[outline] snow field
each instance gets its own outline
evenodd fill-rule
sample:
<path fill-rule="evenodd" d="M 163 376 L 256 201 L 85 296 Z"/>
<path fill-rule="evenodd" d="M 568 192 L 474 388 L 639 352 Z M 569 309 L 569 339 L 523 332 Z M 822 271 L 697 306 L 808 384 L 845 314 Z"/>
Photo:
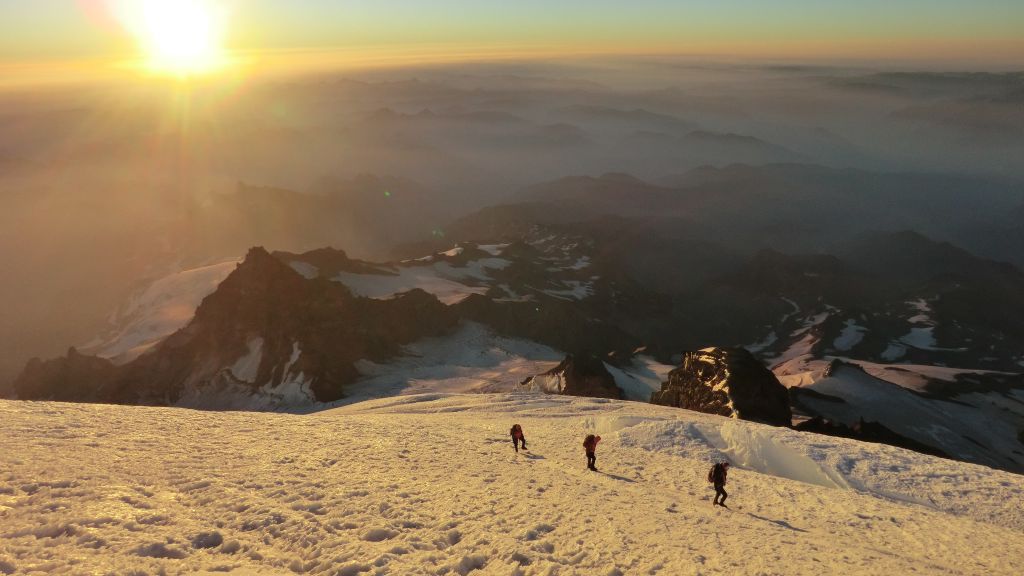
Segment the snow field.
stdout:
<path fill-rule="evenodd" d="M 527 340 L 500 336 L 482 324 L 467 321 L 453 334 L 441 337 L 425 338 L 404 347 L 403 355 L 381 365 L 363 359 L 355 364 L 363 378 L 349 388 L 349 397 L 342 401 L 346 404 L 356 401 L 406 394 L 434 392 L 463 393 L 513 391 L 525 379 L 552 369 L 563 359 L 564 354 L 549 347 Z"/>
<path fill-rule="evenodd" d="M 823 417 L 850 425 L 862 418 L 871 421 L 878 421 L 899 434 L 928 445 L 938 447 L 951 456 L 975 463 L 1017 469 L 1022 448 L 1018 435 L 1024 420 L 1021 414 L 1021 403 L 998 393 L 964 393 L 947 400 L 938 399 L 914 393 L 924 391 L 930 379 L 954 382 L 958 376 L 966 374 L 1000 374 L 995 372 L 915 365 L 886 365 L 854 360 L 845 360 L 861 367 L 863 371 L 842 366 L 828 378 L 824 376 L 831 360 L 802 357 L 776 367 L 775 372 L 781 383 L 788 387 L 800 387 L 844 400 L 839 403 L 816 397 L 803 397 L 801 402 Z"/>
<path fill-rule="evenodd" d="M 629 402 L 523 394 L 467 395 L 428 394 L 375 400 L 310 415 L 202 412 L 177 409 L 0 401 L 5 433 L 0 442 L 0 573 L 173 574 L 192 571 L 249 574 L 588 574 L 1019 574 L 1024 567 L 1024 516 L 1019 509 L 1024 483 L 1020 476 L 892 448 L 794 432 L 680 410 Z M 728 454 L 737 458 L 728 487 L 732 511 L 712 507 L 705 476 L 711 462 Z M 588 432 L 601 434 L 597 474 L 585 470 L 581 441 Z M 523 425 L 531 451 L 514 454 L 507 433 L 513 421 Z M 849 486 L 837 488 L 799 481 L 827 470 Z M 785 454 L 778 477 L 758 470 L 778 461 Z"/>
<path fill-rule="evenodd" d="M 487 271 L 491 269 L 501 269 L 510 265 L 510 261 L 499 258 L 485 258 L 468 262 L 465 267 L 454 267 L 447 262 L 440 262 L 429 265 L 395 267 L 391 269 L 392 275 L 359 274 L 347 272 L 341 272 L 331 279 L 344 284 L 357 295 L 377 299 L 389 299 L 400 293 L 419 288 L 435 296 L 442 302 L 449 305 L 457 303 L 473 294 L 485 294 L 489 289 L 489 285 L 483 283 L 490 280 Z"/>
<path fill-rule="evenodd" d="M 205 297 L 216 290 L 217 286 L 235 269 L 240 260 L 232 259 L 221 263 L 182 271 L 157 279 L 140 293 L 133 296 L 112 320 L 112 334 L 97 339 L 97 343 L 83 346 L 83 351 L 107 358 L 119 364 L 128 362 L 140 355 L 160 341 L 184 326 L 193 318 L 196 309 Z"/>

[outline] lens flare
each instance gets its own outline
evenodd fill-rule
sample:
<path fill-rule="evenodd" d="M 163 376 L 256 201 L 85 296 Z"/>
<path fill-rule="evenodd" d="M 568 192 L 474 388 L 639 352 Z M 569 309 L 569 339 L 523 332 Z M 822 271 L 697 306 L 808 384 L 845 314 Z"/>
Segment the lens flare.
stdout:
<path fill-rule="evenodd" d="M 208 72 L 224 67 L 226 60 L 223 43 L 226 21 L 225 10 L 208 0 L 142 0 L 130 3 L 123 19 L 145 54 L 147 66 L 151 71 L 186 76 Z"/>

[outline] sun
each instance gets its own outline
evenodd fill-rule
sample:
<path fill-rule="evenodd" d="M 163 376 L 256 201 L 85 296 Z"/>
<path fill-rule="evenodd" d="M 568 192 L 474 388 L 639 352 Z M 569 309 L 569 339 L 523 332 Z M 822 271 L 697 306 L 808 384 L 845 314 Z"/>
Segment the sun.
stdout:
<path fill-rule="evenodd" d="M 187 76 L 209 72 L 222 67 L 225 62 L 223 42 L 224 30 L 224 13 L 208 0 L 142 0 L 135 5 L 138 11 L 135 15 L 133 29 L 145 53 L 147 66 L 151 71 L 182 76 Z"/>

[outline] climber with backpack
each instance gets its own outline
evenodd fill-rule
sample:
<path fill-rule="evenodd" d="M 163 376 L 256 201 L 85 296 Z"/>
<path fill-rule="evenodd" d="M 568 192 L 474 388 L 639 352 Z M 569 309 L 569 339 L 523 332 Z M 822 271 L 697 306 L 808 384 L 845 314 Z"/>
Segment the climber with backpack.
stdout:
<path fill-rule="evenodd" d="M 592 471 L 597 471 L 596 466 L 596 448 L 601 439 L 601 436 L 597 436 L 590 434 L 592 435 L 587 435 L 583 443 L 587 458 L 587 468 Z"/>
<path fill-rule="evenodd" d="M 522 428 L 519 424 L 514 424 L 511 429 L 510 433 L 516 453 L 519 453 L 520 442 L 523 450 L 527 450 L 525 437 Z"/>
<path fill-rule="evenodd" d="M 724 503 L 729 494 L 723 489 L 727 481 L 727 473 L 730 466 L 728 462 L 721 462 L 713 465 L 707 476 L 708 482 L 713 484 L 716 492 L 714 499 L 713 504 L 728 508 Z"/>

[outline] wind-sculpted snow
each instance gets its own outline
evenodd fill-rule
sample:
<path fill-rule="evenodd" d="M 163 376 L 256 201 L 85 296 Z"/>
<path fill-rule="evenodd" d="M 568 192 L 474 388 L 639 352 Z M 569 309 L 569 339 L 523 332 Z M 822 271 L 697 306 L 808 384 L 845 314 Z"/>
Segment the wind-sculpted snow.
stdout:
<path fill-rule="evenodd" d="M 1019 574 L 1024 568 L 1024 477 L 889 447 L 809 434 L 680 410 L 622 401 L 527 394 L 457 395 L 436 393 L 379 399 L 310 415 L 199 412 L 179 409 L 0 401 L 0 573 L 173 574 L 198 571 L 246 574 L 514 574 L 518 575 L 705 574 Z M 712 460 L 734 458 L 728 486 L 732 511 L 712 507 L 705 475 Z M 580 442 L 586 433 L 602 434 L 596 473 L 586 471 Z M 506 434 L 512 422 L 522 423 L 531 451 L 514 454 Z"/>
<path fill-rule="evenodd" d="M 779 437 L 783 435 L 771 430 L 739 425 L 734 422 L 730 422 L 717 426 L 697 427 L 701 434 L 716 448 L 725 454 L 730 461 L 740 466 L 777 476 L 830 488 L 848 488 L 848 483 L 836 472 L 824 467 L 801 451 L 786 445 Z"/>

